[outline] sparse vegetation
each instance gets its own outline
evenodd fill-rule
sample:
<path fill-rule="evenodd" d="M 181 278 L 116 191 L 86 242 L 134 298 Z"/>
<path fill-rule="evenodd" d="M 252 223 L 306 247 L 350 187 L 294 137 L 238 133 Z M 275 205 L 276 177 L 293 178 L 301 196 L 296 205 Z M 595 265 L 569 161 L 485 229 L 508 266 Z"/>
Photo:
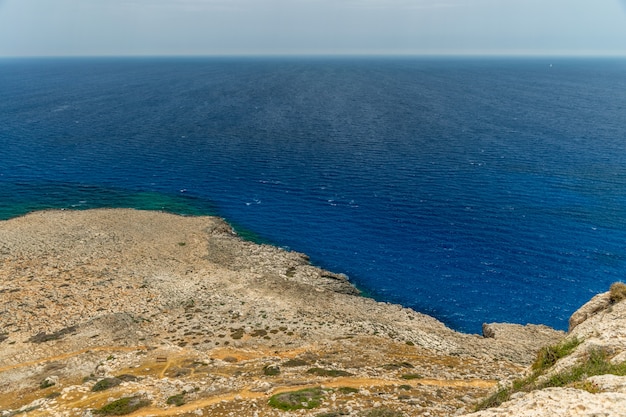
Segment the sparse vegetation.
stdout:
<path fill-rule="evenodd" d="M 285 367 L 293 367 L 306 366 L 310 364 L 306 361 L 301 359 L 290 359 L 281 364 Z"/>
<path fill-rule="evenodd" d="M 177 406 L 177 407 L 181 406 L 185 404 L 185 398 L 184 400 L 185 392 L 168 397 L 166 401 L 166 404 L 171 405 Z"/>
<path fill-rule="evenodd" d="M 610 295 L 610 303 L 614 304 L 626 299 L 626 284 L 622 282 L 614 282 L 610 287 L 609 293 Z"/>
<path fill-rule="evenodd" d="M 401 377 L 401 378 L 407 380 L 420 379 L 424 378 L 421 376 L 423 375 L 410 373 L 408 374 L 403 374 Z"/>
<path fill-rule="evenodd" d="M 559 344 L 542 348 L 539 352 L 535 361 L 531 368 L 537 371 L 542 371 L 551 367 L 560 359 L 570 354 L 582 341 L 576 338 L 571 338 L 573 339 L 566 340 Z"/>
<path fill-rule="evenodd" d="M 339 392 L 343 394 L 358 393 L 359 391 L 358 389 L 351 387 L 340 387 L 338 390 Z"/>
<path fill-rule="evenodd" d="M 244 330 L 241 328 L 237 329 L 232 329 L 231 332 L 231 338 L 234 339 L 239 339 L 243 338 L 244 334 Z"/>
<path fill-rule="evenodd" d="M 592 350 L 589 354 L 585 361 L 577 366 L 565 372 L 556 374 L 547 380 L 540 388 L 551 387 L 562 387 L 577 382 L 579 382 L 588 377 L 596 375 L 611 374 L 621 376 L 626 376 L 626 362 L 615 365 L 610 362 L 607 352 L 603 350 Z"/>
<path fill-rule="evenodd" d="M 407 362 L 402 362 L 400 363 L 391 363 L 383 365 L 382 368 L 389 370 L 392 370 L 404 368 L 413 368 L 415 367 L 411 364 Z"/>
<path fill-rule="evenodd" d="M 307 370 L 307 373 L 319 376 L 333 377 L 348 376 L 352 376 L 352 374 L 346 371 L 340 370 L 330 369 L 326 369 L 315 367 L 316 368 L 311 368 Z"/>
<path fill-rule="evenodd" d="M 584 380 L 589 377 L 597 375 L 611 374 L 621 376 L 626 376 L 626 362 L 615 365 L 610 362 L 608 353 L 603 350 L 593 350 L 589 352 L 583 362 L 566 371 L 555 374 L 545 380 L 539 381 L 539 377 L 561 357 L 567 356 L 581 342 L 577 341 L 568 341 L 557 346 L 549 347 L 541 351 L 533 367 L 534 372 L 526 378 L 515 380 L 511 387 L 503 387 L 477 405 L 476 411 L 497 406 L 510 399 L 512 394 L 519 392 L 525 392 L 552 387 L 558 387 L 573 386 L 593 392 L 595 388 Z M 556 360 L 552 359 L 557 356 Z"/>
<path fill-rule="evenodd" d="M 337 411 L 328 412 L 315 415 L 317 416 L 315 417 L 336 417 L 345 416 L 349 415 L 349 413 L 345 411 L 341 410 L 337 410 Z"/>
<path fill-rule="evenodd" d="M 73 333 L 77 330 L 77 326 L 71 326 L 66 328 L 50 334 L 43 332 L 37 334 L 31 337 L 28 341 L 34 343 L 42 343 L 55 340 L 61 339 L 65 335 Z"/>
<path fill-rule="evenodd" d="M 267 335 L 267 331 L 263 329 L 256 329 L 258 330 L 254 330 L 251 334 L 251 336 L 256 337 L 263 337 Z"/>
<path fill-rule="evenodd" d="M 359 414 L 359 417 L 405 417 L 405 414 L 401 412 L 392 410 L 387 408 L 376 408 L 374 409 L 366 410 Z"/>
<path fill-rule="evenodd" d="M 316 388 L 309 388 L 291 392 L 287 392 L 274 395 L 268 401 L 269 406 L 285 411 L 290 411 L 302 409 L 312 409 L 317 407 L 321 404 L 324 391 L 318 387 Z"/>
<path fill-rule="evenodd" d="M 136 396 L 130 397 L 124 397 L 107 404 L 99 409 L 93 411 L 98 415 L 113 416 L 126 415 L 131 413 L 143 407 L 150 405 L 150 401 Z"/>
<path fill-rule="evenodd" d="M 40 382 L 39 387 L 41 389 L 45 389 L 55 385 L 55 382 L 48 378 L 46 378 Z"/>
<path fill-rule="evenodd" d="M 279 366 L 275 365 L 268 365 L 264 367 L 263 370 L 264 375 L 269 376 L 275 376 L 280 374 L 280 370 Z"/>
<path fill-rule="evenodd" d="M 116 386 L 120 384 L 122 380 L 118 378 L 105 378 L 100 380 L 92 387 L 92 391 L 94 392 L 103 391 Z"/>

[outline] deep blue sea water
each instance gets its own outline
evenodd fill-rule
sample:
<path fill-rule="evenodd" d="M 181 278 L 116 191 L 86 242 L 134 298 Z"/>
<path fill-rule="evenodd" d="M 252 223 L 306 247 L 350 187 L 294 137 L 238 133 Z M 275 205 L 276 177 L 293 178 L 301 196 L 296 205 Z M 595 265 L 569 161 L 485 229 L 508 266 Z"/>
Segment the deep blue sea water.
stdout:
<path fill-rule="evenodd" d="M 41 208 L 81 208 L 117 206 L 168 210 L 188 214 L 219 214 L 253 238 L 307 253 L 315 264 L 346 274 L 366 293 L 378 299 L 398 303 L 432 315 L 458 330 L 478 333 L 482 322 L 542 323 L 565 330 L 569 315 L 590 297 L 626 275 L 626 60 L 468 59 L 329 59 L 321 58 L 103 59 L 0 59 L 0 218 L 5 219 Z"/>

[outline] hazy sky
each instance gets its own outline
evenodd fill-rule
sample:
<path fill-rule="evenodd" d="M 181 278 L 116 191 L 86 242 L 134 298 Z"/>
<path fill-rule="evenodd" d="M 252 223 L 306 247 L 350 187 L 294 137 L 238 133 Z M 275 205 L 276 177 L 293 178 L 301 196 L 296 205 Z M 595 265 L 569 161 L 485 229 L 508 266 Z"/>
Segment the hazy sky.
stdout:
<path fill-rule="evenodd" d="M 626 55 L 626 1 L 622 0 L 0 0 L 0 56 L 45 55 L 192 55 L 257 54 L 562 54 Z"/>

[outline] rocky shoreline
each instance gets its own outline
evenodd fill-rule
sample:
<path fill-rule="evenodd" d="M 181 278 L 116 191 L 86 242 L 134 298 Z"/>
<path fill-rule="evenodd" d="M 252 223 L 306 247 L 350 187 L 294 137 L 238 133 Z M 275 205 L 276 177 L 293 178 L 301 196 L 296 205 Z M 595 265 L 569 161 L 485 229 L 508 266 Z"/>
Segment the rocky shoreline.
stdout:
<path fill-rule="evenodd" d="M 107 407 L 136 416 L 441 416 L 469 414 L 481 399 L 524 373 L 542 347 L 558 343 L 566 335 L 544 326 L 495 324 L 485 326 L 486 337 L 457 333 L 433 318 L 402 307 L 361 297 L 345 276 L 311 266 L 306 255 L 241 240 L 222 219 L 211 217 L 183 217 L 165 213 L 122 209 L 78 211 L 43 211 L 0 223 L 0 416 L 84 416 L 107 415 Z M 576 329 L 582 329 L 597 319 L 606 308 L 589 313 Z"/>

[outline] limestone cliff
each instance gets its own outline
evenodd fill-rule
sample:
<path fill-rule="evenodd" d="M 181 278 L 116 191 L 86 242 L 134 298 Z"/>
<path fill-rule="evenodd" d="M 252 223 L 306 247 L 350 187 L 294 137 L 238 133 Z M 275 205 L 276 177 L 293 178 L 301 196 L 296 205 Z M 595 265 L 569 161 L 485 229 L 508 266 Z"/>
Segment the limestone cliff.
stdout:
<path fill-rule="evenodd" d="M 565 335 L 543 326 L 488 325 L 489 338 L 455 332 L 434 319 L 406 308 L 360 297 L 345 276 L 314 268 L 302 254 L 240 240 L 223 220 L 211 217 L 182 217 L 164 213 L 117 209 L 109 210 L 39 212 L 0 223 L 0 415 L 55 416 L 131 415 L 150 416 L 447 416 L 472 411 L 475 404 L 499 385 L 518 377 L 532 363 L 540 347 L 557 343 Z M 598 313 L 575 327 L 587 345 L 603 340 L 589 329 L 596 317 L 621 314 L 622 307 L 615 305 L 612 312 Z"/>
<path fill-rule="evenodd" d="M 511 398 L 499 406 L 472 414 L 471 417 L 504 416 L 562 417 L 593 416 L 626 416 L 626 301 L 626 285 L 619 283 L 612 285 L 611 291 L 596 296 L 571 316 L 569 334 L 557 345 L 544 348 L 533 368 L 527 370 L 508 392 L 501 390 L 499 394 Z"/>

